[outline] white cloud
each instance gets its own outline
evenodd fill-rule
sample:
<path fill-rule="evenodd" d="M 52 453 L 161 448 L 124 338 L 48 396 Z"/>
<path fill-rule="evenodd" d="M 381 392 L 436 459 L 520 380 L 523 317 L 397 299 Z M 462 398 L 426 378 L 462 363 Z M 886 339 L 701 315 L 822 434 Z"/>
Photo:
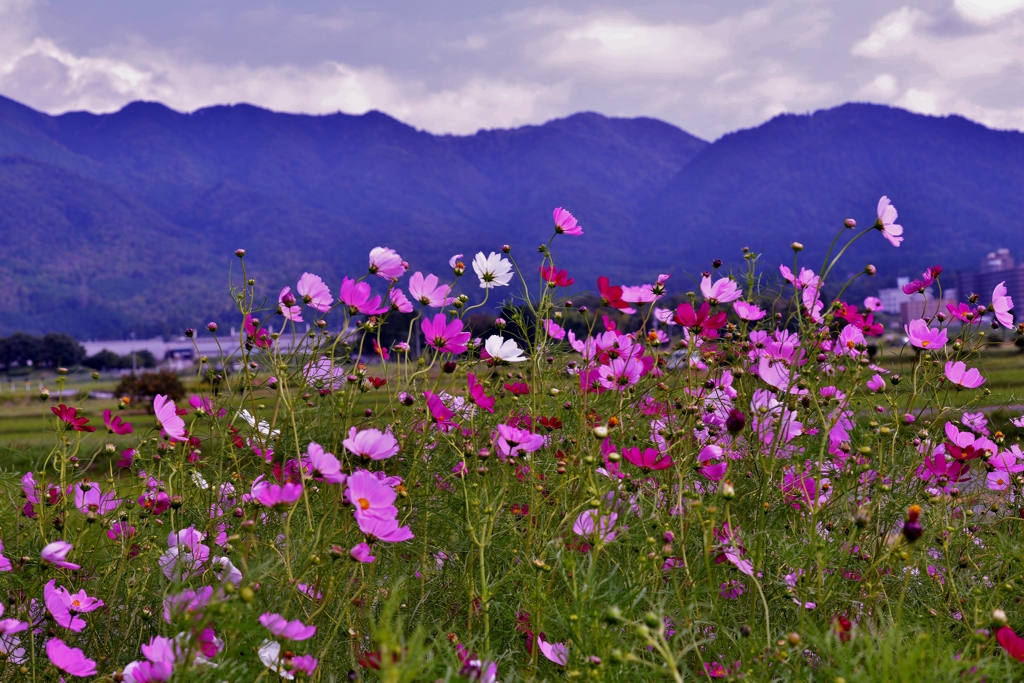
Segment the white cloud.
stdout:
<path fill-rule="evenodd" d="M 569 25 L 558 29 L 543 40 L 547 51 L 538 59 L 542 64 L 561 67 L 583 68 L 590 77 L 628 78 L 645 77 L 688 76 L 701 74 L 728 55 L 729 51 L 725 43 L 701 27 L 675 24 L 650 24 L 641 22 L 627 15 L 594 17 L 580 25 Z"/>
<path fill-rule="evenodd" d="M 880 98 L 885 99 L 890 98 L 897 94 L 898 90 L 898 80 L 891 74 L 886 73 L 877 75 L 869 84 L 860 89 L 859 94 L 872 98 Z"/>
<path fill-rule="evenodd" d="M 985 25 L 1001 20 L 1024 9 L 1024 0 L 954 0 L 954 6 L 961 16 L 974 23 Z"/>

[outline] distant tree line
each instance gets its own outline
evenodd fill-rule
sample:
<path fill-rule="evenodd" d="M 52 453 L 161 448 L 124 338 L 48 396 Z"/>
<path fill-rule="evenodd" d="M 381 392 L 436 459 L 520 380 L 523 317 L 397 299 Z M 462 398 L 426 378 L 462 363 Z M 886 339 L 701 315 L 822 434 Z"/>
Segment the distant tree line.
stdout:
<path fill-rule="evenodd" d="M 156 368 L 157 360 L 151 352 L 145 350 L 135 353 L 134 364 L 132 354 L 121 356 L 107 350 L 103 350 L 92 356 L 87 357 L 85 349 L 72 336 L 62 333 L 51 333 L 41 336 L 36 336 L 21 332 L 17 332 L 7 337 L 0 337 L 0 369 L 9 372 L 16 368 L 47 368 L 84 366 L 96 370 L 109 370 L 139 368 Z"/>

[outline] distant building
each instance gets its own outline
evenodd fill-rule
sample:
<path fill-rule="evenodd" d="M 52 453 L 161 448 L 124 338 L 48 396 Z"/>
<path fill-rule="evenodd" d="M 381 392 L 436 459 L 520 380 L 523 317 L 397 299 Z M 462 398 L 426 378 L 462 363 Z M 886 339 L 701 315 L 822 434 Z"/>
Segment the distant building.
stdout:
<path fill-rule="evenodd" d="M 981 261 L 979 272 L 956 272 L 957 289 L 964 300 L 973 293 L 979 295 L 978 303 L 986 306 L 990 304 L 993 290 L 1000 282 L 1004 282 L 1009 296 L 1013 299 L 1015 306 L 1015 318 L 1019 320 L 1023 317 L 1020 311 L 1024 310 L 1024 264 L 1017 265 L 1008 248 L 1001 248 L 986 255 Z"/>
<path fill-rule="evenodd" d="M 957 290 L 952 289 L 943 292 L 943 299 L 931 298 L 926 299 L 919 294 L 914 296 L 911 300 L 900 303 L 900 314 L 901 324 L 906 325 L 912 320 L 922 318 L 931 318 L 940 312 L 948 314 L 947 303 L 954 306 L 958 303 Z M 956 318 L 951 321 L 956 324 Z"/>

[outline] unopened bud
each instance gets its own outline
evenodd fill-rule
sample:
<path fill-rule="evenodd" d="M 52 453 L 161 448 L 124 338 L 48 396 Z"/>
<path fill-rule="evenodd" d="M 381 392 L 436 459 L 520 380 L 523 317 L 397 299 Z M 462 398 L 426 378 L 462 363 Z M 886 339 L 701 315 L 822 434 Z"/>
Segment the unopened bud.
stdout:
<path fill-rule="evenodd" d="M 856 219 L 848 218 L 844 220 L 844 226 L 847 228 L 855 228 L 857 224 L 855 220 Z"/>
<path fill-rule="evenodd" d="M 865 273 L 870 276 L 873 276 L 878 272 L 875 266 L 869 263 L 865 268 Z"/>
<path fill-rule="evenodd" d="M 194 337 L 195 331 L 193 328 L 187 328 L 185 331 L 185 337 L 190 338 Z"/>
<path fill-rule="evenodd" d="M 244 249 L 236 249 L 234 253 L 238 258 L 242 258 L 245 256 L 246 250 Z"/>
<path fill-rule="evenodd" d="M 992 611 L 992 620 L 995 625 L 1000 626 L 1006 626 L 1008 623 L 1008 619 L 1006 613 L 1001 609 L 997 608 Z"/>
<path fill-rule="evenodd" d="M 793 242 L 791 245 L 792 250 L 795 252 L 799 252 L 803 250 L 804 249 L 804 245 L 802 243 L 798 242 Z"/>
<path fill-rule="evenodd" d="M 501 249 L 502 252 L 507 254 L 510 253 L 511 248 L 509 244 L 504 244 Z"/>
<path fill-rule="evenodd" d="M 721 485 L 721 496 L 727 500 L 732 500 L 735 496 L 735 490 L 733 484 L 728 480 L 724 480 Z"/>
<path fill-rule="evenodd" d="M 218 327 L 217 323 L 213 322 L 209 322 L 206 326 L 209 332 L 214 333 L 216 333 Z"/>

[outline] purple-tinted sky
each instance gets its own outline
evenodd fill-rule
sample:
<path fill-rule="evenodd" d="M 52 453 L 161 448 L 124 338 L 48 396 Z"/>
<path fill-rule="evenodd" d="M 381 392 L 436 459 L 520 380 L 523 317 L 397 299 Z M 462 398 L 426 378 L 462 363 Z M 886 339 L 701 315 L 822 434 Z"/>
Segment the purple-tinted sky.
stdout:
<path fill-rule="evenodd" d="M 895 104 L 921 113 L 959 113 L 997 128 L 1024 128 L 1024 0 L 911 0 L 904 5 L 876 0 L 757 1 L 507 2 L 417 0 L 331 3 L 307 0 L 272 3 L 206 0 L 147 1 L 133 0 L 0 0 L 0 93 L 50 113 L 71 110 L 112 111 L 135 99 L 157 100 L 183 111 L 221 103 L 247 102 L 283 111 L 318 113 L 380 109 L 418 127 L 437 132 L 469 133 L 478 129 L 536 123 L 584 109 L 622 116 L 653 115 L 710 140 L 735 128 L 753 126 L 783 111 L 803 112 L 853 100 Z"/>

